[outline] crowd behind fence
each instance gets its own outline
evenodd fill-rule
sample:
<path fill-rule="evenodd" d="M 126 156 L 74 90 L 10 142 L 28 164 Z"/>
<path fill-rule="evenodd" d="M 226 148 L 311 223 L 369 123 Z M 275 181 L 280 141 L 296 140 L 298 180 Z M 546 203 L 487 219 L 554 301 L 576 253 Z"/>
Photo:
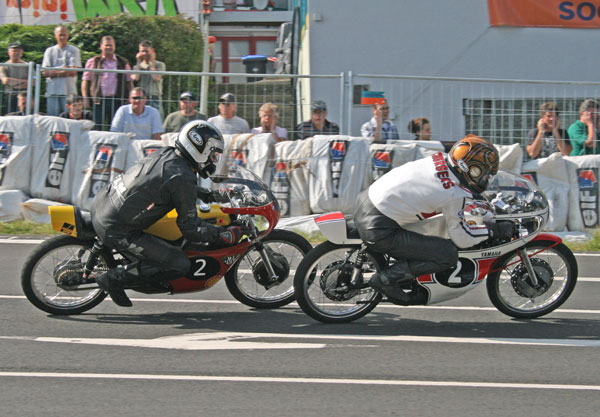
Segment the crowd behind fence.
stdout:
<path fill-rule="evenodd" d="M 468 133 L 477 134 L 501 145 L 518 144 L 524 149 L 527 144 L 527 132 L 536 127 L 540 104 L 550 101 L 558 104 L 561 127 L 565 130 L 579 118 L 578 106 L 586 99 L 600 97 L 600 82 L 472 79 L 462 78 L 356 74 L 346 72 L 336 75 L 309 76 L 262 74 L 234 74 L 238 78 L 260 79 L 260 81 L 230 84 L 217 83 L 214 77 L 233 74 L 198 73 L 165 71 L 153 73 L 162 75 L 162 96 L 156 101 L 163 121 L 168 114 L 179 110 L 179 95 L 185 91 L 192 92 L 198 99 L 198 110 L 207 117 L 218 115 L 218 99 L 225 93 L 234 93 L 237 103 L 237 115 L 247 120 L 251 129 L 260 125 L 258 110 L 265 102 L 272 102 L 280 108 L 278 125 L 288 130 L 288 139 L 296 138 L 298 124 L 311 116 L 311 100 L 326 98 L 328 109 L 327 119 L 340 125 L 340 133 L 356 137 L 360 136 L 360 126 L 372 117 L 370 105 L 361 104 L 361 94 L 365 91 L 379 91 L 384 93 L 390 108 L 390 121 L 396 125 L 402 139 L 412 139 L 413 135 L 407 129 L 408 121 L 420 117 L 426 117 L 431 123 L 432 140 L 452 142 Z M 45 81 L 42 73 L 46 68 L 29 64 L 27 99 L 31 106 L 25 112 L 46 113 Z M 81 94 L 81 72 L 113 72 L 129 76 L 133 74 L 148 74 L 148 71 L 94 70 L 78 68 L 64 70 L 77 72 L 77 94 Z M 6 114 L 7 98 L 11 93 L 2 85 L 0 105 L 0 114 Z M 94 127 L 99 130 L 110 130 L 109 121 L 102 121 Z M 4 64 L 0 66 L 27 66 L 27 64 Z M 126 96 L 117 104 L 129 104 Z"/>

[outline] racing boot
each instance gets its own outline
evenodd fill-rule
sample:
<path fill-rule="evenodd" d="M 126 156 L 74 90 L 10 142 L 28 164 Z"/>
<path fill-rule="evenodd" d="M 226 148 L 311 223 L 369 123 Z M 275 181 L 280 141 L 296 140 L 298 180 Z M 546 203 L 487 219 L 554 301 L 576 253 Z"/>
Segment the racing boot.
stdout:
<path fill-rule="evenodd" d="M 415 278 L 415 276 L 410 270 L 406 260 L 402 260 L 397 262 L 390 267 L 373 275 L 369 281 L 369 285 L 376 290 L 389 297 L 406 304 L 410 303 L 412 299 L 411 294 L 404 292 L 401 286 Z"/>
<path fill-rule="evenodd" d="M 100 288 L 107 292 L 115 304 L 124 307 L 131 307 L 132 303 L 126 294 L 124 289 L 124 285 L 126 278 L 126 273 L 123 268 L 118 267 L 105 272 L 96 278 L 96 282 Z"/>

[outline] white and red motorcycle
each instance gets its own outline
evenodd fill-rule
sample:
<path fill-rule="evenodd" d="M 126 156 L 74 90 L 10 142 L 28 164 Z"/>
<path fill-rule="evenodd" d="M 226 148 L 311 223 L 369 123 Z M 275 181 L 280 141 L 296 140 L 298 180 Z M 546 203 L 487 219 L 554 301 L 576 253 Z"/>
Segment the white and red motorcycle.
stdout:
<path fill-rule="evenodd" d="M 294 281 L 296 299 L 303 311 L 316 320 L 329 323 L 340 323 L 353 321 L 369 313 L 383 300 L 403 305 L 430 305 L 453 299 L 477 287 L 486 278 L 488 297 L 499 311 L 516 318 L 536 318 L 552 312 L 567 300 L 576 285 L 578 269 L 574 255 L 558 236 L 541 232 L 548 218 L 549 211 L 547 199 L 534 183 L 522 177 L 500 171 L 484 195 L 486 201 L 481 209 L 475 209 L 464 214 L 467 221 L 481 222 L 485 213 L 491 211 L 497 221 L 509 221 L 515 226 L 511 240 L 498 241 L 488 240 L 474 247 L 460 251 L 457 266 L 442 272 L 420 276 L 403 289 L 412 296 L 408 303 L 386 297 L 370 287 L 367 282 L 375 272 L 386 268 L 394 260 L 385 255 L 369 250 L 359 237 L 353 225 L 346 220 L 341 212 L 329 213 L 314 219 L 327 241 L 313 248 L 298 266 Z M 443 218 L 434 219 L 443 222 Z"/>

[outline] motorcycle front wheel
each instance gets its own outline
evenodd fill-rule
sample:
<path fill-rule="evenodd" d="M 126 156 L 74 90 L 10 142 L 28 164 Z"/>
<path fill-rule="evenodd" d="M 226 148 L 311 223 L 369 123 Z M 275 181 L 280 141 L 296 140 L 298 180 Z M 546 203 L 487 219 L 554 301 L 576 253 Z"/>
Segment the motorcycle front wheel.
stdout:
<path fill-rule="evenodd" d="M 517 318 L 536 318 L 554 311 L 568 299 L 576 284 L 578 269 L 575 257 L 568 247 L 563 244 L 552 246 L 555 242 L 545 241 L 537 241 L 526 245 L 526 251 L 537 277 L 537 285 L 532 282 L 518 252 L 512 252 L 501 258 L 496 265 L 494 272 L 490 273 L 487 279 L 487 290 L 490 300 L 498 310 L 507 315 Z"/>
<path fill-rule="evenodd" d="M 26 259 L 21 272 L 21 283 L 24 293 L 29 301 L 38 308 L 53 315 L 73 315 L 82 313 L 96 306 L 106 297 L 106 293 L 95 284 L 94 277 L 112 267 L 111 257 L 104 254 L 100 255 L 96 265 L 88 280 L 83 280 L 83 269 L 90 255 L 90 251 L 93 243 L 82 241 L 70 236 L 60 235 L 49 239 L 40 244 Z"/>
<path fill-rule="evenodd" d="M 287 230 L 275 229 L 261 241 L 266 250 L 267 256 L 275 256 L 285 259 L 283 267 L 276 269 L 277 279 L 273 280 L 267 275 L 256 245 L 251 246 L 248 250 L 225 275 L 225 283 L 232 296 L 242 303 L 251 307 L 262 309 L 270 309 L 282 307 L 294 301 L 293 277 L 299 264 L 306 254 L 312 249 L 312 245 L 301 235 Z"/>
<path fill-rule="evenodd" d="M 314 248 L 304 259 L 299 266 L 294 279 L 294 285 L 297 302 L 305 313 L 314 319 L 326 323 L 347 323 L 363 317 L 375 308 L 382 298 L 380 294 L 368 286 L 368 281 L 373 274 L 383 268 L 385 261 L 384 257 L 365 251 L 366 258 L 363 263 L 360 282 L 355 284 L 349 279 L 352 274 L 360 246 L 354 245 L 338 245 L 327 241 Z"/>

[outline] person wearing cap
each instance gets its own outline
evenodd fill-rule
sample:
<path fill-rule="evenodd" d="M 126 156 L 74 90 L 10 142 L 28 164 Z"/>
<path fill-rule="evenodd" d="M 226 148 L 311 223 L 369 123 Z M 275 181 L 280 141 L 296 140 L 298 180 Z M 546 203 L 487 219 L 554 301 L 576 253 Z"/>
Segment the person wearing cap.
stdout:
<path fill-rule="evenodd" d="M 256 134 L 267 133 L 271 133 L 276 142 L 287 140 L 287 129 L 276 125 L 279 117 L 279 111 L 278 106 L 268 101 L 259 108 L 260 126 L 252 129 L 250 133 Z"/>
<path fill-rule="evenodd" d="M 244 119 L 235 115 L 237 107 L 235 96 L 230 93 L 225 93 L 219 98 L 218 103 L 219 115 L 209 118 L 208 121 L 218 128 L 222 134 L 230 134 L 249 133 L 250 129 L 247 121 Z"/>
<path fill-rule="evenodd" d="M 207 116 L 197 111 L 196 109 L 198 102 L 195 96 L 192 92 L 187 91 L 180 94 L 179 101 L 180 110 L 168 114 L 163 123 L 163 132 L 179 132 L 182 127 L 187 123 L 193 120 L 206 120 Z"/>
<path fill-rule="evenodd" d="M 146 106 L 147 98 L 142 88 L 138 87 L 134 87 L 130 92 L 129 100 L 130 104 L 121 106 L 116 112 L 110 127 L 110 131 L 114 132 L 135 133 L 134 139 L 148 139 L 161 140 L 160 136 L 163 132 L 159 111 L 151 106 Z"/>
<path fill-rule="evenodd" d="M 16 42 L 12 42 L 8 48 L 8 52 L 9 60 L 5 62 L 8 64 L 22 64 L 22 66 L 0 66 L 0 77 L 1 81 L 4 86 L 5 103 L 4 110 L 4 114 L 18 111 L 18 94 L 27 90 L 28 74 L 28 70 L 27 63 L 21 59 L 23 54 L 23 49 L 20 43 Z"/>
<path fill-rule="evenodd" d="M 57 116 L 62 112 L 66 110 L 66 97 L 71 94 L 76 94 L 76 82 L 78 73 L 74 71 L 65 71 L 64 68 L 81 68 L 81 63 L 80 50 L 76 46 L 68 44 L 69 34 L 67 27 L 63 25 L 57 25 L 54 30 L 54 34 L 57 44 L 45 50 L 42 62 L 42 67 L 50 68 L 42 71 L 46 81 L 47 115 Z"/>
<path fill-rule="evenodd" d="M 296 127 L 297 135 L 297 139 L 304 139 L 318 135 L 339 135 L 339 127 L 337 124 L 326 119 L 327 115 L 327 108 L 325 102 L 319 100 L 313 102 L 311 108 L 312 112 L 310 120 L 301 123 Z"/>
<path fill-rule="evenodd" d="M 399 139 L 399 134 L 396 125 L 388 120 L 389 114 L 389 105 L 385 99 L 383 102 L 371 105 L 373 117 L 361 126 L 361 135 L 364 137 L 372 138 L 373 143 L 385 143 L 389 139 Z"/>
<path fill-rule="evenodd" d="M 148 93 L 148 105 L 158 109 L 162 118 L 163 112 L 161 102 L 163 91 L 163 78 L 162 74 L 144 73 L 146 74 L 132 74 L 131 79 L 137 84 L 135 85 L 142 88 Z M 136 55 L 137 62 L 133 69 L 143 71 L 166 71 L 166 66 L 164 62 L 156 60 L 156 53 L 150 40 L 142 40 L 139 45 L 139 51 Z"/>

